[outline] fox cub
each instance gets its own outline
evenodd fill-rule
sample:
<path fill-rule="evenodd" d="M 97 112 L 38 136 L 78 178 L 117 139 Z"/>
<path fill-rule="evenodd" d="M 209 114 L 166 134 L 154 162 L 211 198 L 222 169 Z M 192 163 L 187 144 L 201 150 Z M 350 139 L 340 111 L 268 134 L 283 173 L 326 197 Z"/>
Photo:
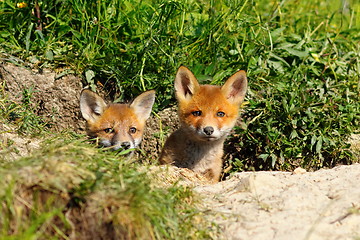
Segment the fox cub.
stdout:
<path fill-rule="evenodd" d="M 141 94 L 137 97 L 129 104 L 112 103 L 106 104 L 105 102 L 100 96 L 88 89 L 84 89 L 81 93 L 80 100 L 80 109 L 83 117 L 87 122 L 87 133 L 90 137 L 98 139 L 100 144 L 106 147 L 112 148 L 114 150 L 120 149 L 124 150 L 137 147 L 141 142 L 146 120 L 149 118 L 155 99 L 155 90 L 147 91 Z"/>
<path fill-rule="evenodd" d="M 247 79 L 245 71 L 238 71 L 227 80 L 223 86 L 205 85 L 200 85 L 194 75 L 188 68 L 181 66 L 178 70 L 175 79 L 175 91 L 178 102 L 178 114 L 180 121 L 180 128 L 170 135 L 165 144 L 159 159 L 160 164 L 172 164 L 178 167 L 184 168 L 188 168 L 205 176 L 209 181 L 214 182 L 219 181 L 222 169 L 223 145 L 226 137 L 234 126 L 238 116 L 240 106 L 244 99 L 247 88 Z"/>

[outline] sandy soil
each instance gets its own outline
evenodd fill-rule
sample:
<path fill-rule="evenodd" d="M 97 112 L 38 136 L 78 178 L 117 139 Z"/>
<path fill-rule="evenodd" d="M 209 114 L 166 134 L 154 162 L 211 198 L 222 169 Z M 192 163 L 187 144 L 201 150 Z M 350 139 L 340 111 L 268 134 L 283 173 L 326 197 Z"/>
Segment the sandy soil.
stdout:
<path fill-rule="evenodd" d="M 31 90 L 31 106 L 35 109 L 34 113 L 41 117 L 53 130 L 60 131 L 70 129 L 77 131 L 81 130 L 84 127 L 82 121 L 79 121 L 80 116 L 79 107 L 79 98 L 82 87 L 81 79 L 72 74 L 64 74 L 64 72 L 57 73 L 47 69 L 41 70 L 33 70 L 29 68 L 17 66 L 13 64 L 0 62 L 0 84 L 5 83 L 5 91 L 7 94 L 6 98 L 11 101 L 21 103 L 22 99 L 22 92 L 25 90 Z"/>
<path fill-rule="evenodd" d="M 313 172 L 294 171 L 299 173 L 279 172 L 246 172 L 237 174 L 228 180 L 214 185 L 199 186 L 194 189 L 204 197 L 203 209 L 208 219 L 217 223 L 225 239 L 241 239 L 266 240 L 273 239 L 280 240 L 297 239 L 302 240 L 309 239 L 313 240 L 320 239 L 326 240 L 345 239 L 360 239 L 360 163 L 349 166 L 339 166 L 332 169 L 325 169 Z"/>

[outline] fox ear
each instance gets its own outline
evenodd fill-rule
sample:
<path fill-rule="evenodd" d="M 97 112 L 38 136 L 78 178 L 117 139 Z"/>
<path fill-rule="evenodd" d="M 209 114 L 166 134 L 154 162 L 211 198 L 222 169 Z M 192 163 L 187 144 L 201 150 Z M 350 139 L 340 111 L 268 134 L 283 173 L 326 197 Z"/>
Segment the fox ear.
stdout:
<path fill-rule="evenodd" d="M 138 117 L 140 119 L 143 121 L 146 121 L 150 116 L 155 99 L 155 92 L 154 90 L 150 90 L 143 93 L 136 97 L 130 105 L 131 108 L 134 109 L 135 113 Z"/>
<path fill-rule="evenodd" d="M 231 101 L 236 104 L 239 104 L 244 100 L 247 89 L 247 79 L 245 71 L 241 70 L 232 75 L 225 83 L 221 88 L 221 89 L 223 93 L 229 101 Z"/>
<path fill-rule="evenodd" d="M 80 108 L 83 118 L 88 121 L 92 121 L 96 120 L 97 117 L 102 114 L 107 105 L 106 104 L 105 102 L 100 96 L 88 89 L 84 89 L 81 93 L 80 98 Z"/>
<path fill-rule="evenodd" d="M 199 84 L 196 78 L 192 72 L 187 68 L 183 66 L 181 66 L 178 70 L 175 79 L 175 87 L 176 97 L 180 100 L 186 100 L 190 99 L 193 94 L 200 88 Z"/>

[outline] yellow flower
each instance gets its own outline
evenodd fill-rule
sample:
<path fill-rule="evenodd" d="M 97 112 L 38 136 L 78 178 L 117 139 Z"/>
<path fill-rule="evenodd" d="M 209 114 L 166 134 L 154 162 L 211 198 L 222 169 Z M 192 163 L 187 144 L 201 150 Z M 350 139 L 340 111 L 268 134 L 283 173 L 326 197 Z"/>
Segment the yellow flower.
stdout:
<path fill-rule="evenodd" d="M 319 55 L 315 53 L 311 53 L 311 56 L 316 60 L 314 61 L 320 62 L 320 59 Z"/>
<path fill-rule="evenodd" d="M 19 4 L 18 2 L 16 6 L 19 8 L 24 8 L 28 6 L 28 4 L 24 2 L 20 2 Z"/>

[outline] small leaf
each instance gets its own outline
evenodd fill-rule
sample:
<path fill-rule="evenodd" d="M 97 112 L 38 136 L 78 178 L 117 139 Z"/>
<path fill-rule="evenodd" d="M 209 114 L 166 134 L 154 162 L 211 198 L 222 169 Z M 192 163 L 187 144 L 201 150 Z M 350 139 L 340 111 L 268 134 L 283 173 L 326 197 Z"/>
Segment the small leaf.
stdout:
<path fill-rule="evenodd" d="M 320 135 L 316 145 L 316 153 L 320 153 L 321 151 L 323 140 L 321 136 Z"/>
<path fill-rule="evenodd" d="M 260 154 L 258 157 L 264 160 L 266 160 L 269 156 L 269 154 Z"/>
<path fill-rule="evenodd" d="M 229 51 L 229 54 L 232 55 L 237 55 L 238 53 L 239 52 L 235 49 L 233 49 Z"/>
<path fill-rule="evenodd" d="M 311 146 L 315 146 L 314 145 L 316 142 L 317 138 L 314 134 L 311 139 Z"/>
<path fill-rule="evenodd" d="M 83 35 L 79 32 L 75 30 L 73 30 L 71 31 L 74 36 L 78 39 L 82 39 L 83 37 Z"/>
<path fill-rule="evenodd" d="M 290 135 L 290 140 L 291 140 L 298 137 L 298 134 L 296 130 L 293 130 Z"/>
<path fill-rule="evenodd" d="M 301 51 L 291 48 L 284 48 L 286 51 L 292 55 L 296 56 L 300 58 L 303 58 L 309 55 L 308 51 Z"/>
<path fill-rule="evenodd" d="M 271 153 L 273 154 L 271 154 L 272 162 L 271 164 L 272 168 L 274 168 L 277 158 L 275 154 Z"/>
<path fill-rule="evenodd" d="M 285 29 L 285 27 L 281 27 L 283 28 L 278 28 L 272 31 L 271 33 L 271 37 L 274 39 L 278 38 L 280 35 Z"/>
<path fill-rule="evenodd" d="M 45 56 L 48 60 L 53 61 L 54 59 L 54 55 L 52 51 L 51 50 L 47 50 L 49 51 L 46 51 Z"/>
<path fill-rule="evenodd" d="M 85 77 L 87 82 L 90 87 L 91 90 L 94 91 L 96 90 L 96 86 L 94 82 L 94 79 L 95 75 L 94 71 L 90 70 L 87 70 L 85 73 Z"/>
<path fill-rule="evenodd" d="M 90 70 L 87 70 L 85 73 L 86 80 L 88 83 L 92 83 L 93 81 L 93 77 L 94 79 L 95 75 L 94 71 Z"/>
<path fill-rule="evenodd" d="M 37 34 L 41 39 L 41 40 L 45 41 L 44 35 L 43 35 L 42 31 L 38 30 L 35 30 L 35 34 Z"/>
<path fill-rule="evenodd" d="M 34 24 L 35 23 L 31 23 L 28 28 L 28 31 L 26 35 L 25 42 L 26 52 L 29 52 L 30 46 L 31 41 L 30 40 L 32 31 Z"/>
<path fill-rule="evenodd" d="M 123 150 L 120 152 L 119 153 L 120 156 L 129 154 L 131 152 L 135 150 L 134 148 L 129 148 L 131 149 Z"/>
<path fill-rule="evenodd" d="M 285 72 L 283 67 L 282 62 L 276 61 L 268 60 L 268 65 L 275 70 L 280 71 L 278 72 L 283 73 Z"/>

